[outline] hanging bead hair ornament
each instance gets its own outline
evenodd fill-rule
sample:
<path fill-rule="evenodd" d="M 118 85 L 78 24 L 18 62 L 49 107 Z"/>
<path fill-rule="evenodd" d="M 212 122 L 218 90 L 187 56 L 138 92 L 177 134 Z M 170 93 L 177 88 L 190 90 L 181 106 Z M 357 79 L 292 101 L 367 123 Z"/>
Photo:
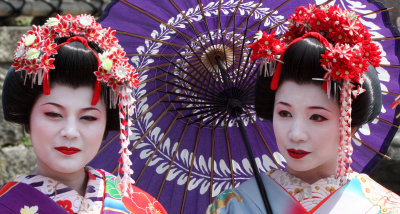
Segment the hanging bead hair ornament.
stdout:
<path fill-rule="evenodd" d="M 338 149 L 339 156 L 338 159 L 337 174 L 343 182 L 347 179 L 348 174 L 352 172 L 351 165 L 352 161 L 351 157 L 353 150 L 351 143 L 351 105 L 353 97 L 355 98 L 365 90 L 360 87 L 363 83 L 363 72 L 368 70 L 368 64 L 378 68 L 381 58 L 379 48 L 376 44 L 372 42 L 370 33 L 360 21 L 358 16 L 355 12 L 343 9 L 338 6 L 323 5 L 320 9 L 315 5 L 309 4 L 308 8 L 303 6 L 296 8 L 296 12 L 289 18 L 288 28 L 280 40 L 276 39 L 275 31 L 270 35 L 263 33 L 261 38 L 261 33 L 257 32 L 256 42 L 248 46 L 253 50 L 251 57 L 254 62 L 259 57 L 268 62 L 276 60 L 277 64 L 273 72 L 269 71 L 272 75 L 271 89 L 276 90 L 279 84 L 282 62 L 285 50 L 293 44 L 307 37 L 313 37 L 319 40 L 326 49 L 324 54 L 321 54 L 321 66 L 326 72 L 323 79 L 315 79 L 324 81 L 322 86 L 326 91 L 329 98 L 332 88 L 335 94 L 336 99 L 336 91 L 340 91 L 339 97 L 340 107 L 340 126 L 339 130 L 340 134 L 340 145 Z M 290 44 L 278 51 L 274 51 L 277 43 L 282 44 Z M 276 59 L 280 53 L 279 60 Z M 274 41 L 266 43 L 264 41 Z"/>
<path fill-rule="evenodd" d="M 119 107 L 120 131 L 120 142 L 121 146 L 119 163 L 118 176 L 122 184 L 122 191 L 125 195 L 129 190 L 129 186 L 134 182 L 131 176 L 133 172 L 130 166 L 132 165 L 129 156 L 131 153 L 128 148 L 129 142 L 129 137 L 131 134 L 130 127 L 132 123 L 131 118 L 134 110 L 132 105 L 135 100 L 131 95 L 132 89 L 137 87 L 138 79 L 138 75 L 133 67 L 128 63 L 128 59 L 125 52 L 118 42 L 118 39 L 114 36 L 116 31 L 109 28 L 104 28 L 91 16 L 86 14 L 75 16 L 69 14 L 64 16 L 58 15 L 52 18 L 49 18 L 43 26 L 33 26 L 31 30 L 21 37 L 14 55 L 14 63 L 15 71 L 25 71 L 27 77 L 32 78 L 32 84 L 43 85 L 43 93 L 46 95 L 50 94 L 50 71 L 55 69 L 54 62 L 59 48 L 66 44 L 76 41 L 78 41 L 91 50 L 94 55 L 97 59 L 98 64 L 97 69 L 94 74 L 97 78 L 95 85 L 91 104 L 96 105 L 100 98 L 101 94 L 101 85 L 107 85 L 110 97 L 110 107 Z M 101 53 L 97 54 L 93 50 L 89 45 L 89 41 L 93 43 L 101 49 Z M 63 37 L 68 38 L 66 42 L 59 44 L 55 41 Z"/>

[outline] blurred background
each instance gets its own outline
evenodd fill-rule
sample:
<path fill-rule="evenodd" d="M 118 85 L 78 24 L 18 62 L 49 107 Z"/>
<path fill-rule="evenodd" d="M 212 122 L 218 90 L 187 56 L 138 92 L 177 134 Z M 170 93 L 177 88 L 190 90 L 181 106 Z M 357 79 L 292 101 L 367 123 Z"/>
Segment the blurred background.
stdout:
<path fill-rule="evenodd" d="M 97 18 L 101 16 L 105 8 L 112 0 L 0 0 L 0 93 L 5 75 L 12 63 L 16 43 L 24 32 L 29 31 L 31 24 L 42 25 L 47 18 L 53 16 L 58 13 L 75 15 L 80 14 L 90 14 Z M 33 173 L 36 166 L 36 160 L 30 143 L 29 136 L 24 132 L 23 127 L 4 121 L 1 104 L 0 102 L 0 185 L 20 175 L 25 174 Z M 371 177 L 384 186 L 400 195 L 400 132 L 398 132 L 389 149 L 388 154 L 391 160 L 384 159 L 374 171 Z M 387 8 L 394 8 L 389 11 L 392 23 L 400 29 L 400 0 L 377 0 L 383 3 Z"/>

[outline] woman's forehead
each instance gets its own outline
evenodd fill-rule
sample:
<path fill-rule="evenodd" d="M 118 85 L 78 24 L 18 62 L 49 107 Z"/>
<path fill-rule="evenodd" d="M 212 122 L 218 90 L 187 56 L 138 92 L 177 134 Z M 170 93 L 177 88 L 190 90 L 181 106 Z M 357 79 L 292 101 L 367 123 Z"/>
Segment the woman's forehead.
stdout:
<path fill-rule="evenodd" d="M 293 81 L 286 81 L 281 84 L 276 93 L 275 103 L 281 102 L 286 103 L 292 106 L 299 106 L 299 105 L 307 107 L 315 107 L 320 106 L 329 109 L 335 109 L 339 110 L 339 106 L 333 99 L 328 97 L 326 90 L 323 90 L 320 85 L 309 83 L 303 84 L 299 84 Z"/>
<path fill-rule="evenodd" d="M 67 106 L 83 108 L 87 108 L 92 107 L 91 102 L 93 94 L 93 88 L 88 86 L 77 87 L 73 87 L 60 84 L 55 84 L 52 88 L 50 95 L 44 95 L 42 94 L 36 102 L 40 105 L 40 104 L 51 103 L 55 103 L 62 106 Z M 102 101 L 97 103 L 96 107 L 105 108 L 105 103 L 101 100 Z"/>

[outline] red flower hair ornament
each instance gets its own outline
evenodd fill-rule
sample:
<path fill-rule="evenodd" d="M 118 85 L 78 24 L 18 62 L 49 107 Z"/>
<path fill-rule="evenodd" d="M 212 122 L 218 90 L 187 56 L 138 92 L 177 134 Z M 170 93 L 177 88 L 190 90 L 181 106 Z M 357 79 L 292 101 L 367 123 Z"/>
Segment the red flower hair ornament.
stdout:
<path fill-rule="evenodd" d="M 118 42 L 118 39 L 114 36 L 116 31 L 109 28 L 103 28 L 92 16 L 84 14 L 85 15 L 72 16 L 69 14 L 64 16 L 58 15 L 55 17 L 49 18 L 43 26 L 32 26 L 32 30 L 28 31 L 20 40 L 14 55 L 14 63 L 15 71 L 25 71 L 26 75 L 31 78 L 33 84 L 43 85 L 43 93 L 46 95 L 50 94 L 50 71 L 55 69 L 54 62 L 59 48 L 66 44 L 76 41 L 80 42 L 92 51 L 98 62 L 97 70 L 92 72 L 97 78 L 91 103 L 92 105 L 96 105 L 100 98 L 101 92 L 101 85 L 105 85 L 109 86 L 110 96 L 110 106 L 116 107 L 118 106 L 120 114 L 120 131 L 121 155 L 119 168 L 118 172 L 123 175 L 120 179 L 123 187 L 123 193 L 127 192 L 128 185 L 134 182 L 130 176 L 133 172 L 130 167 L 131 163 L 129 158 L 130 152 L 128 148 L 131 122 L 130 116 L 134 113 L 132 105 L 135 99 L 131 96 L 132 89 L 137 86 L 138 81 L 135 69 L 129 62 L 125 52 Z M 101 49 L 101 53 L 97 54 L 89 45 L 89 41 L 95 44 Z M 57 45 L 56 39 L 64 37 L 68 38 L 66 42 Z"/>
<path fill-rule="evenodd" d="M 256 41 L 248 47 L 252 49 L 251 59 L 254 61 L 262 57 L 263 63 L 268 62 L 269 66 L 268 74 L 272 76 L 271 89 L 275 90 L 278 88 L 282 62 L 284 56 L 285 50 L 293 44 L 308 37 L 313 37 L 319 40 L 326 50 L 324 54 L 321 54 L 321 66 L 326 72 L 323 79 L 323 88 L 327 90 L 328 98 L 330 95 L 330 88 L 337 83 L 341 84 L 340 97 L 340 109 L 341 113 L 340 120 L 340 141 L 337 173 L 344 181 L 347 175 L 352 172 L 350 165 L 352 162 L 351 155 L 353 151 L 351 144 L 351 100 L 364 91 L 360 86 L 363 82 L 363 75 L 369 65 L 378 67 L 381 59 L 379 48 L 376 44 L 372 42 L 370 33 L 360 21 L 358 16 L 355 12 L 343 9 L 338 6 L 323 5 L 319 8 L 315 5 L 309 4 L 308 8 L 303 6 L 296 8 L 296 12 L 288 19 L 289 23 L 288 28 L 281 38 L 277 39 L 274 31 L 269 35 L 264 32 L 257 32 L 255 37 Z M 357 88 L 353 87 L 355 83 L 359 84 Z M 283 47 L 285 43 L 289 45 Z"/>

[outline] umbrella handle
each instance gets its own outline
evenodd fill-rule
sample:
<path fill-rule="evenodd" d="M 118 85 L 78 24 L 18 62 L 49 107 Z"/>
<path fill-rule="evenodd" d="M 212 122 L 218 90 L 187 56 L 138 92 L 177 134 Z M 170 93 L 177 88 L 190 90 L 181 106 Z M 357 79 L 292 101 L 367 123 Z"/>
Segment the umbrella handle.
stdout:
<path fill-rule="evenodd" d="M 258 188 L 262 197 L 262 199 L 268 214 L 273 214 L 270 204 L 259 172 L 257 168 L 253 153 L 252 152 L 244 125 L 242 119 L 240 115 L 243 109 L 240 101 L 234 98 L 232 99 L 228 99 L 228 110 L 231 115 L 235 116 L 239 126 L 241 134 L 245 143 L 246 148 L 250 161 L 250 163 L 254 173 Z M 217 62 L 223 79 L 223 83 L 225 88 L 225 90 L 229 90 L 232 86 L 222 62 L 220 56 L 216 56 L 215 58 Z"/>
<path fill-rule="evenodd" d="M 258 188 L 262 197 L 266 210 L 268 214 L 272 214 L 273 213 L 269 202 L 267 194 L 265 189 L 259 172 L 257 168 L 253 153 L 250 146 L 246 130 L 244 129 L 244 125 L 242 119 L 239 114 L 239 116 L 236 116 L 236 120 L 238 123 L 240 130 L 242 136 L 245 143 L 246 148 L 250 161 L 250 163 L 254 173 Z"/>
<path fill-rule="evenodd" d="M 225 69 L 223 64 L 221 60 L 221 57 L 217 55 L 216 57 L 215 55 L 215 58 L 217 62 L 219 69 L 221 73 L 221 77 L 223 78 L 223 82 L 225 89 L 228 89 L 232 87 L 231 81 L 229 80 L 226 69 Z"/>

